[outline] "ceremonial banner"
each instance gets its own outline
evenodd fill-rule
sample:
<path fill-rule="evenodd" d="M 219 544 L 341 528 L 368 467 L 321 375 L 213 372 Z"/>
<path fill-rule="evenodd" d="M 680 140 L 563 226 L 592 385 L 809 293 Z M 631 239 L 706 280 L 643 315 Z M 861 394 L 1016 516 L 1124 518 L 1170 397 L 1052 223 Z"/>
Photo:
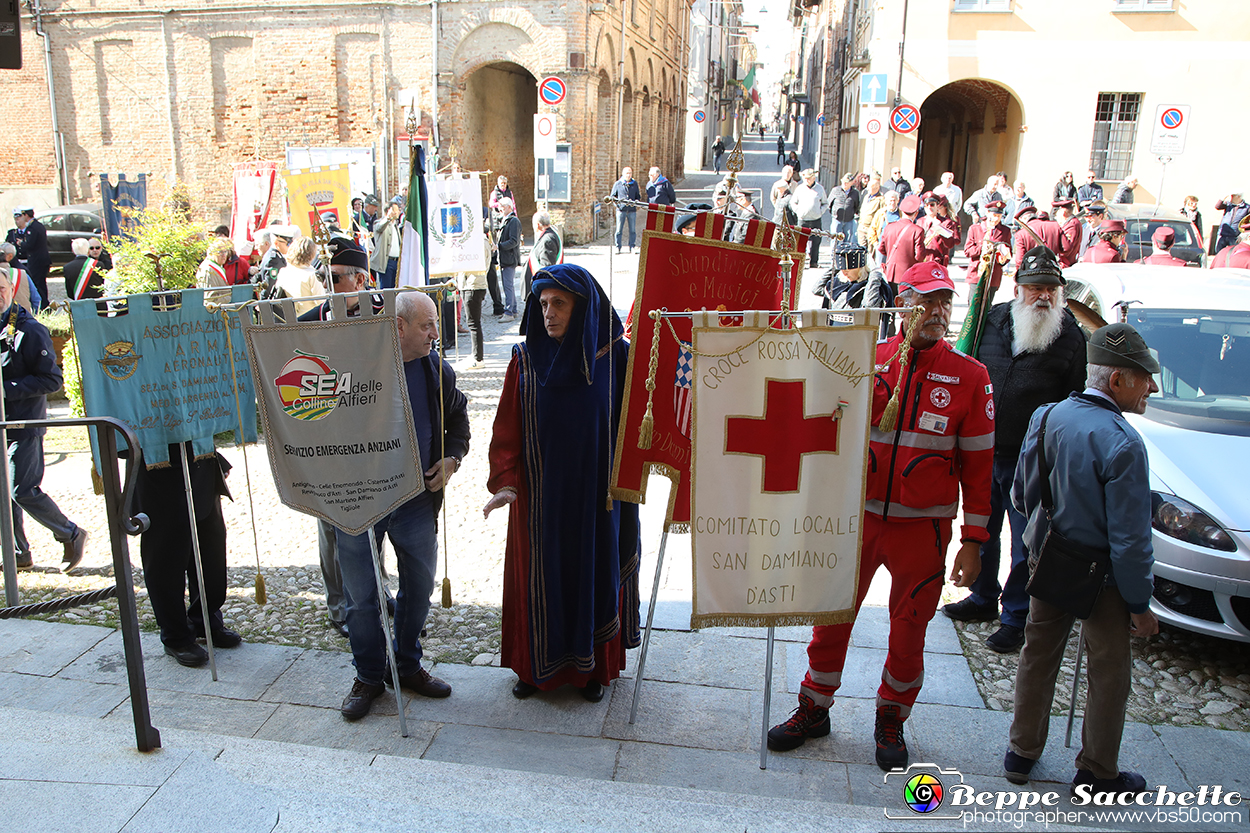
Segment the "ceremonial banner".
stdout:
<path fill-rule="evenodd" d="M 252 241 L 257 230 L 265 227 L 269 219 L 271 202 L 275 192 L 275 183 L 277 176 L 277 162 L 256 161 L 235 164 L 233 174 L 233 196 L 230 237 L 235 244 L 236 250 L 240 249 L 242 243 Z"/>
<path fill-rule="evenodd" d="M 291 508 L 318 517 L 355 536 L 424 490 L 423 472 L 408 397 L 395 320 L 395 294 L 387 292 L 384 313 L 373 314 L 368 295 L 361 295 L 360 316 L 347 318 L 344 295 L 332 296 L 332 321 L 284 324 L 274 318 L 274 306 L 280 307 L 284 321 L 296 321 L 291 300 L 258 306 L 259 322 L 243 321 L 249 361 L 258 383 L 258 399 L 268 453 L 280 500 Z"/>
<path fill-rule="evenodd" d="M 426 179 L 429 202 L 427 225 L 429 233 L 429 273 L 431 278 L 449 276 L 464 272 L 485 272 L 487 268 L 481 198 L 481 182 L 478 174 L 432 175 Z"/>
<path fill-rule="evenodd" d="M 836 624 L 853 621 L 865 493 L 877 318 L 867 310 L 846 326 L 828 326 L 828 315 L 806 311 L 798 329 L 770 329 L 766 312 L 748 313 L 744 327 L 716 327 L 713 315 L 697 313 L 693 336 L 694 435 L 692 469 L 692 541 L 694 572 L 692 626 Z"/>
<path fill-rule="evenodd" d="M 117 174 L 117 184 L 110 183 L 108 174 L 100 174 L 100 183 L 104 222 L 105 240 L 121 235 L 125 235 L 139 223 L 133 213 L 147 208 L 147 191 L 146 174 L 140 173 L 135 181 L 127 181 L 125 174 Z"/>
<path fill-rule="evenodd" d="M 645 502 L 648 474 L 653 470 L 672 480 L 665 525 L 672 531 L 685 531 L 690 519 L 690 489 L 688 473 L 690 460 L 689 353 L 671 337 L 670 326 L 684 346 L 690 343 L 691 326 L 688 319 L 669 319 L 662 326 L 652 400 L 653 428 L 650 449 L 639 448 L 639 431 L 647 410 L 653 323 L 647 314 L 662 307 L 670 311 L 780 309 L 783 283 L 779 276 L 780 253 L 770 248 L 777 226 L 759 219 L 748 221 L 745 245 L 723 242 L 726 217 L 708 212 L 698 216 L 693 237 L 673 233 L 674 207 L 653 205 L 647 211 L 647 227 L 643 232 L 635 303 L 630 317 L 631 349 L 611 486 L 613 498 L 635 502 Z M 791 309 L 797 299 L 803 269 L 806 233 L 796 228 L 791 283 Z M 722 324 L 740 324 L 740 318 L 723 317 Z"/>
<path fill-rule="evenodd" d="M 97 300 L 70 301 L 70 308 L 81 364 L 85 416 L 113 416 L 135 428 L 148 466 L 167 464 L 169 444 L 191 441 L 196 456 L 212 453 L 215 433 L 237 430 L 242 422 L 245 442 L 256 442 L 255 393 L 236 318 L 230 318 L 231 331 L 228 338 L 226 318 L 203 307 L 204 289 L 188 289 L 175 292 L 127 295 L 123 311 L 101 315 Z M 250 285 L 211 290 L 240 303 L 253 297 Z M 238 413 L 231 372 L 238 385 Z"/>
<path fill-rule="evenodd" d="M 351 189 L 349 172 L 346 166 L 333 165 L 324 168 L 294 169 L 282 171 L 287 187 L 292 222 L 299 228 L 304 236 L 312 236 L 313 224 L 319 222 L 319 216 L 327 211 L 336 215 L 339 228 L 350 229 L 350 213 Z"/>

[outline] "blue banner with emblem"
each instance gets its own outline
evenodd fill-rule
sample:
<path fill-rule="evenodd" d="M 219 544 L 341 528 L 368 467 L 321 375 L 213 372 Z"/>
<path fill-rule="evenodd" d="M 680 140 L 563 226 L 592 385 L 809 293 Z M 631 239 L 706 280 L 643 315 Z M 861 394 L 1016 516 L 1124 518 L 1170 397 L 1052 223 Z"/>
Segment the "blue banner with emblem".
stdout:
<path fill-rule="evenodd" d="M 255 390 L 237 315 L 227 317 L 204 306 L 205 289 L 187 290 L 133 295 L 109 303 L 105 312 L 97 300 L 72 301 L 70 307 L 81 365 L 84 406 L 86 416 L 113 416 L 131 425 L 137 433 L 148 466 L 167 464 L 169 444 L 191 441 L 196 457 L 213 452 L 213 435 L 242 428 L 245 442 L 256 442 Z M 230 287 L 230 302 L 251 300 L 251 286 Z M 224 302 L 226 289 L 211 290 L 213 301 Z M 232 376 L 238 384 L 237 398 Z"/>
<path fill-rule="evenodd" d="M 136 180 L 128 181 L 125 174 L 117 174 L 117 183 L 110 183 L 108 174 L 100 174 L 100 184 L 106 240 L 121 235 L 125 236 L 132 229 L 138 225 L 135 213 L 147 208 L 147 191 L 146 174 L 139 173 Z"/>

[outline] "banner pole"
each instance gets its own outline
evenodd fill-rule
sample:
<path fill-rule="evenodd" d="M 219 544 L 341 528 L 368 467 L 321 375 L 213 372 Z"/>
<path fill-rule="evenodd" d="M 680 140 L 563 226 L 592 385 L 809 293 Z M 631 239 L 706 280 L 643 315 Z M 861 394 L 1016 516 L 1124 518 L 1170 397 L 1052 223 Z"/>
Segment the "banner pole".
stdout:
<path fill-rule="evenodd" d="M 1082 621 L 1080 630 L 1078 634 L 1078 643 L 1073 682 L 1071 691 L 1067 722 L 1065 742 L 1065 748 L 1070 748 L 1071 744 L 1075 710 L 1080 680 L 1084 646 L 1084 622 Z"/>
<path fill-rule="evenodd" d="M 770 722 L 771 694 L 774 660 L 775 626 L 769 625 L 767 633 L 766 669 L 763 699 L 763 712 L 760 751 L 760 770 L 766 770 L 768 754 L 767 737 Z"/>
<path fill-rule="evenodd" d="M 9 475 L 9 467 L 7 463 L 8 435 L 4 428 L 0 427 L 0 448 L 5 449 L 6 463 L 0 469 L 0 537 L 2 541 L 3 571 L 5 587 L 5 604 L 10 607 L 18 605 L 20 600 L 17 577 L 15 543 L 13 523 L 13 513 L 12 486 Z M 0 394 L 0 423 L 6 419 L 3 398 Z"/>
<path fill-rule="evenodd" d="M 192 550 L 196 568 L 199 597 L 205 632 L 205 639 L 213 682 L 218 680 L 212 636 L 212 625 L 205 588 L 202 558 L 198 533 L 198 524 L 195 514 L 194 500 L 189 470 L 189 462 L 185 443 L 179 443 L 180 456 L 190 525 Z"/>
<path fill-rule="evenodd" d="M 386 612 L 385 593 L 380 564 L 380 554 L 373 526 L 366 531 L 369 539 L 375 578 L 377 587 L 378 609 L 385 633 L 388 662 L 397 704 L 401 737 L 408 737 L 404 704 L 400 684 L 397 664 L 394 652 L 393 637 L 391 624 Z"/>
<path fill-rule="evenodd" d="M 632 703 L 629 724 L 635 724 L 637 708 L 652 628 L 664 560 L 665 549 L 669 532 L 668 525 L 665 524 L 660 541 L 655 575 L 650 600 L 645 631 L 638 662 Z"/>

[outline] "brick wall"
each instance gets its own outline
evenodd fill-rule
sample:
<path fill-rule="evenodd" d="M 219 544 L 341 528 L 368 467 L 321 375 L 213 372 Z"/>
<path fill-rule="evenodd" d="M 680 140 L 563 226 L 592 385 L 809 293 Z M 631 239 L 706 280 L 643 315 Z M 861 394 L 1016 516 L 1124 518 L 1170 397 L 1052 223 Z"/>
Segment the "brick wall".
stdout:
<path fill-rule="evenodd" d="M 70 202 L 98 200 L 98 172 L 150 173 L 149 202 L 159 203 L 175 179 L 187 183 L 197 217 L 216 223 L 229 218 L 232 163 L 256 159 L 283 160 L 288 145 L 374 146 L 384 193 L 396 193 L 406 175 L 394 158 L 411 96 L 428 119 L 436 87 L 443 155 L 454 142 L 463 167 L 507 173 L 524 217 L 533 211 L 532 115 L 540 109 L 558 113 L 560 141 L 572 143 L 571 203 L 550 205 L 571 242 L 589 236 L 592 202 L 608 192 L 622 162 L 640 174 L 656 163 L 671 177 L 680 176 L 686 70 L 677 46 L 689 13 L 686 3 L 644 0 L 626 31 L 628 96 L 620 151 L 616 146 L 619 79 L 620 4 L 592 14 L 587 3 L 535 0 L 524 4 L 486 0 L 442 4 L 438 38 L 438 84 L 432 79 L 432 16 L 430 6 L 317 2 L 216 11 L 176 0 L 166 13 L 132 0 L 93 0 L 88 8 L 46 4 L 45 27 L 51 36 L 53 77 L 66 160 L 66 185 Z M 0 86 L 22 126 L 0 136 L 0 191 L 57 183 L 42 47 L 26 18 L 23 70 L 0 74 Z M 538 103 L 535 81 L 551 73 L 565 79 L 569 93 L 556 109 Z"/>

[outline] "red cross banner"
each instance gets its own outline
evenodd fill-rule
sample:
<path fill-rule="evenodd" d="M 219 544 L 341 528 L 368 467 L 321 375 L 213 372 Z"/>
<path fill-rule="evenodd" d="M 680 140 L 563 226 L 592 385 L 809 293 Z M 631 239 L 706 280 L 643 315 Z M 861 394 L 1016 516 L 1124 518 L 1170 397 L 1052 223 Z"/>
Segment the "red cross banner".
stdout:
<path fill-rule="evenodd" d="M 769 329 L 767 313 L 755 312 L 739 327 L 713 326 L 712 316 L 696 314 L 693 329 L 692 541 L 694 568 L 692 627 L 833 624 L 852 621 L 859 566 L 876 330 L 866 314 L 846 325 L 829 325 L 827 313 L 802 312 L 794 329 Z"/>
<path fill-rule="evenodd" d="M 652 396 L 647 392 L 654 324 L 647 314 L 661 308 L 670 311 L 779 309 L 783 290 L 779 274 L 780 252 L 770 249 L 777 226 L 760 218 L 746 220 L 744 244 L 725 241 L 727 217 L 709 212 L 698 214 L 691 237 L 673 232 L 675 212 L 672 206 L 652 205 L 647 211 L 647 226 L 643 233 L 635 304 L 630 314 L 631 348 L 611 486 L 614 499 L 645 503 L 648 474 L 654 471 L 672 480 L 665 522 L 670 531 L 686 531 L 690 520 L 691 386 L 689 349 L 691 326 L 688 319 L 670 319 L 662 325 Z M 793 256 L 791 308 L 795 306 L 803 270 L 806 232 L 795 228 L 796 252 Z M 639 447 L 639 431 L 651 400 L 654 426 L 650 448 Z M 741 324 L 741 318 L 724 317 L 723 324 Z"/>

